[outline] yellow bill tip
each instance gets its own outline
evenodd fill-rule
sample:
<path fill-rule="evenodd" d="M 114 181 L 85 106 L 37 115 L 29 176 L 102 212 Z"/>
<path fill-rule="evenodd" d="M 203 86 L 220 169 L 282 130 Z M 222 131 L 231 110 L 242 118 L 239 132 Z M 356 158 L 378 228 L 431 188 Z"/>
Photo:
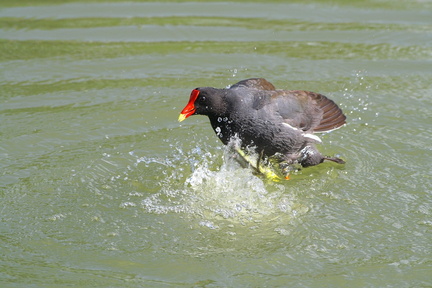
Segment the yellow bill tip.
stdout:
<path fill-rule="evenodd" d="M 181 122 L 187 118 L 185 114 L 180 114 L 178 118 L 178 122 Z"/>

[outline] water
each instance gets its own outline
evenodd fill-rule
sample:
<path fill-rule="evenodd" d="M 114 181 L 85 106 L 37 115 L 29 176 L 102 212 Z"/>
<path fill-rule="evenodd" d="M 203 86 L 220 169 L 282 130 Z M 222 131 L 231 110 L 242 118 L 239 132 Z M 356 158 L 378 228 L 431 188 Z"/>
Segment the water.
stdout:
<path fill-rule="evenodd" d="M 2 2 L 0 12 L 0 61 L 1 65 L 0 146 L 1 246 L 0 283 L 5 287 L 336 287 L 428 287 L 432 285 L 431 181 L 432 23 L 431 2 L 347 1 L 295 3 L 243 2 L 228 3 L 218 2 L 98 2 L 57 4 L 51 1 Z M 279 88 L 304 89 L 323 93 L 338 103 L 348 116 L 347 126 L 323 136 L 322 153 L 344 157 L 346 166 L 328 163 L 295 172 L 291 180 L 277 183 L 266 180 L 239 166 L 229 158 L 205 117 L 194 116 L 179 124 L 176 120 L 192 89 L 199 86 L 223 87 L 249 77 L 265 77 Z"/>

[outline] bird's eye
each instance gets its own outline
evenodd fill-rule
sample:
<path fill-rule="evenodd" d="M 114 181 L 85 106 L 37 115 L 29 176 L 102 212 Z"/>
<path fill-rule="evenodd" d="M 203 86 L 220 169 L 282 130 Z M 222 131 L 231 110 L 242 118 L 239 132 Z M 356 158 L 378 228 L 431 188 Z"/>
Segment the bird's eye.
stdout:
<path fill-rule="evenodd" d="M 206 101 L 206 97 L 205 96 L 201 96 L 203 97 L 200 97 L 200 102 L 203 103 Z"/>

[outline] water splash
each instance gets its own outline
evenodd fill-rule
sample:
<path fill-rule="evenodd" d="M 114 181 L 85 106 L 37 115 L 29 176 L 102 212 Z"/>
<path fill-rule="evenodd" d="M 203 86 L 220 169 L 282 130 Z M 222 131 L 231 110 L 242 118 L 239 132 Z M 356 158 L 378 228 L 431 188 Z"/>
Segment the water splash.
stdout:
<path fill-rule="evenodd" d="M 372 113 L 371 110 L 373 110 L 372 106 L 373 104 L 369 98 L 369 92 L 371 89 L 371 84 L 369 83 L 367 71 L 360 70 L 362 71 L 353 71 L 352 79 L 343 90 L 343 95 L 347 103 L 351 103 L 354 105 L 348 106 L 342 102 L 341 107 L 345 110 L 349 117 L 349 122 L 354 123 L 358 123 L 363 124 L 366 126 L 369 124 L 363 119 L 362 114 L 368 113 Z M 374 116 L 378 116 L 377 112 Z M 367 117 L 372 119 L 375 117 Z"/>
<path fill-rule="evenodd" d="M 191 165 L 190 175 L 180 179 L 174 175 L 161 184 L 160 190 L 142 200 L 141 205 L 146 212 L 159 214 L 178 213 L 198 219 L 199 225 L 212 229 L 219 229 L 228 225 L 254 226 L 259 222 L 275 221 L 275 219 L 282 219 L 286 224 L 291 219 L 307 212 L 308 208 L 297 203 L 294 194 L 286 192 L 286 186 L 275 183 L 269 183 L 264 179 L 253 174 L 251 169 L 243 168 L 231 157 L 225 152 L 220 166 L 214 164 L 214 159 L 219 157 L 208 152 L 204 153 L 199 148 L 194 148 L 188 153 L 181 153 L 190 155 L 186 159 Z"/>

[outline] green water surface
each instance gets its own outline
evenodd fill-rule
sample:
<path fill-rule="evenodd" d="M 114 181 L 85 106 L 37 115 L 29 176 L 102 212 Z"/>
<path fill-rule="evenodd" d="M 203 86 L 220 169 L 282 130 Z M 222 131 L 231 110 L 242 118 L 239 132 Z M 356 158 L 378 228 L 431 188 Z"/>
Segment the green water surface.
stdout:
<path fill-rule="evenodd" d="M 163 1 L 159 2 L 113 1 L 19 1 L 0 1 L 0 287 L 432 287 L 432 1 L 239 1 L 229 2 Z M 265 77 L 278 88 L 310 90 L 325 94 L 339 104 L 347 116 L 347 126 L 322 136 L 321 152 L 346 159 L 346 165 L 326 163 L 294 173 L 291 180 L 277 183 L 268 181 L 232 161 L 204 116 L 194 116 L 179 124 L 177 118 L 192 89 L 199 86 L 224 87 L 249 77 Z"/>

